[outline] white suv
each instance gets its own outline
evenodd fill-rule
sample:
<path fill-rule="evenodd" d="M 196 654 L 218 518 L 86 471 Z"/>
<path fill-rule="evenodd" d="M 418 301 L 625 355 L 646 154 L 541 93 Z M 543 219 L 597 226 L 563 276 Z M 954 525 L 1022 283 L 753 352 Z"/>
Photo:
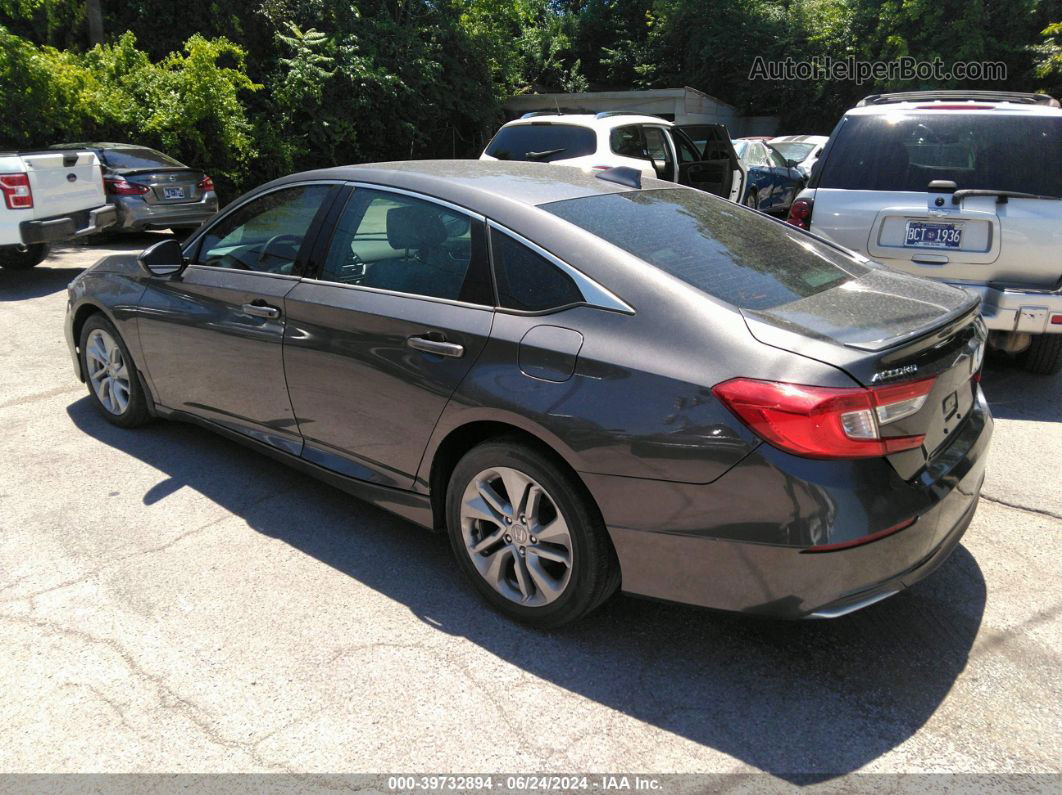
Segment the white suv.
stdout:
<path fill-rule="evenodd" d="M 1018 355 L 1027 370 L 1047 375 L 1062 370 L 1062 109 L 1058 101 L 1046 95 L 997 92 L 938 91 L 875 95 L 863 99 L 838 122 L 807 186 L 794 203 L 787 220 L 896 269 L 958 285 L 980 295 L 992 347 Z"/>
<path fill-rule="evenodd" d="M 533 161 L 599 170 L 622 166 L 635 168 L 646 176 L 691 186 L 739 202 L 745 187 L 745 173 L 734 151 L 727 128 L 722 124 L 675 125 L 659 117 L 611 111 L 594 114 L 529 113 L 504 125 L 486 147 L 479 159 Z"/>

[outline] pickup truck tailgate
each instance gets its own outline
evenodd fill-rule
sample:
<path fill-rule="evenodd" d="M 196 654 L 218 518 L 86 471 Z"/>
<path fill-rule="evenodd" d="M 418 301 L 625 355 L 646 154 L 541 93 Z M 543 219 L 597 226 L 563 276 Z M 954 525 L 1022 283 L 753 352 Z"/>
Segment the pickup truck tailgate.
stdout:
<path fill-rule="evenodd" d="M 101 170 L 96 154 L 89 152 L 58 152 L 22 154 L 22 159 L 25 164 L 32 191 L 34 206 L 34 216 L 38 218 L 59 216 L 97 207 L 106 203 Z"/>

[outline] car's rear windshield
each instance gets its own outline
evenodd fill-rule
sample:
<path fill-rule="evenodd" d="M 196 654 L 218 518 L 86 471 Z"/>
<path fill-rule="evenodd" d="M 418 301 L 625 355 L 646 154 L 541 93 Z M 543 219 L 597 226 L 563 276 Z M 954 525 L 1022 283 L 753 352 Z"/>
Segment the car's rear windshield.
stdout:
<path fill-rule="evenodd" d="M 102 159 L 109 168 L 122 170 L 129 169 L 169 168 L 183 167 L 182 163 L 158 151 L 147 148 L 107 149 L 102 151 Z"/>
<path fill-rule="evenodd" d="M 898 113 L 879 116 L 849 116 L 838 130 L 820 176 L 819 187 L 840 189 L 925 192 L 932 180 L 953 180 L 959 189 L 1005 190 L 1057 197 L 1062 196 L 1062 117 L 1033 116 L 1004 111 L 987 110 L 974 112 L 947 112 Z"/>
<path fill-rule="evenodd" d="M 767 309 L 806 297 L 840 285 L 865 273 L 866 267 L 789 225 L 691 188 L 635 191 L 567 200 L 541 205 L 544 209 L 580 227 L 705 292 L 741 309 Z"/>
<path fill-rule="evenodd" d="M 538 122 L 502 128 L 487 146 L 486 154 L 501 160 L 547 162 L 591 155 L 596 151 L 596 133 L 589 128 L 577 125 Z"/>
<path fill-rule="evenodd" d="M 786 159 L 801 162 L 810 155 L 818 144 L 812 143 L 778 142 L 769 144 L 776 150 Z"/>

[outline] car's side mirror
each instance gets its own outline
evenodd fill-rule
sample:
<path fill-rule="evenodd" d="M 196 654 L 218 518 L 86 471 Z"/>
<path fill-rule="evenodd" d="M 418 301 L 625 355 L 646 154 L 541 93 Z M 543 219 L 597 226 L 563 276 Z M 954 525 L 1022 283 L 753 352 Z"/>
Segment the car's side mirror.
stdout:
<path fill-rule="evenodd" d="M 148 275 L 156 277 L 170 277 L 178 275 L 184 271 L 188 264 L 188 260 L 184 258 L 181 246 L 176 240 L 168 239 L 150 246 L 138 256 L 137 262 Z"/>
<path fill-rule="evenodd" d="M 786 160 L 787 167 L 792 168 L 796 168 L 800 165 L 798 161 L 791 159 Z"/>

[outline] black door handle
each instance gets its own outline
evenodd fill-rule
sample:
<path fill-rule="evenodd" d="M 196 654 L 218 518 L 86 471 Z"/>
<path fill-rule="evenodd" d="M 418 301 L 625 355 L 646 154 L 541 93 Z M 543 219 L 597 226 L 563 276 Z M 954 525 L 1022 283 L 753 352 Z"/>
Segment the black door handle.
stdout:
<path fill-rule="evenodd" d="M 412 348 L 421 351 L 454 358 L 459 358 L 463 355 L 464 349 L 462 345 L 456 343 L 448 342 L 442 339 L 433 339 L 423 336 L 414 336 L 407 339 L 407 345 Z"/>
<path fill-rule="evenodd" d="M 279 308 L 270 305 L 259 299 L 243 305 L 242 309 L 246 314 L 258 317 L 273 319 L 279 318 L 281 313 Z"/>

